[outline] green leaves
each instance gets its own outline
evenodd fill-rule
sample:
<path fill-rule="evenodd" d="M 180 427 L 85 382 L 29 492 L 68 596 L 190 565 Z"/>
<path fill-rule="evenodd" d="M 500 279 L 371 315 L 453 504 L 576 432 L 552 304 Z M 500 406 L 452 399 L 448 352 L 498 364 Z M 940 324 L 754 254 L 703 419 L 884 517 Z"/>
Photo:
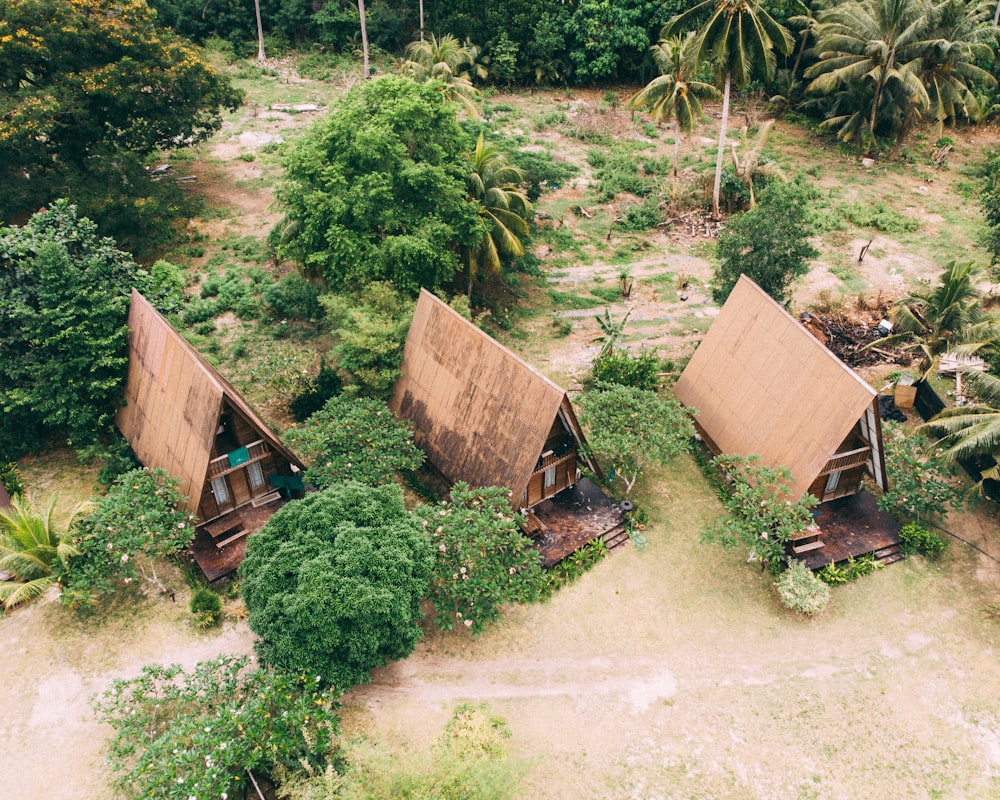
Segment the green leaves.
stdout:
<path fill-rule="evenodd" d="M 243 596 L 250 612 L 249 625 L 259 637 L 256 649 L 261 662 L 280 669 L 310 673 L 343 690 L 369 680 L 369 670 L 409 654 L 420 637 L 418 599 L 424 595 L 433 560 L 429 543 L 416 519 L 404 508 L 401 490 L 396 486 L 370 487 L 348 481 L 282 507 L 247 543 L 246 557 L 240 568 Z"/>
<path fill-rule="evenodd" d="M 435 564 L 429 595 L 437 613 L 437 624 L 446 631 L 457 626 L 468 628 L 473 635 L 483 632 L 489 624 L 499 618 L 503 606 L 515 603 L 531 603 L 538 599 L 545 581 L 538 552 L 520 529 L 517 516 L 511 510 L 509 489 L 499 487 L 473 489 L 461 482 L 453 486 L 449 501 L 436 505 L 419 507 L 416 512 L 432 545 Z"/>
<path fill-rule="evenodd" d="M 191 672 L 185 672 L 180 665 L 146 665 L 136 678 L 116 680 L 94 704 L 98 719 L 116 730 L 109 747 L 109 760 L 126 797 L 205 800 L 241 796 L 248 772 L 271 773 L 280 766 L 298 770 L 304 766 L 317 767 L 323 764 L 337 729 L 337 693 L 323 688 L 314 675 L 286 675 L 267 670 L 249 670 L 246 656 L 224 656 L 197 664 Z"/>
<path fill-rule="evenodd" d="M 909 432 L 895 423 L 883 423 L 883 435 L 889 490 L 878 499 L 878 507 L 902 522 L 918 522 L 929 517 L 945 516 L 949 508 L 958 505 L 962 494 L 955 484 L 955 470 L 940 452 L 931 450 L 927 438 L 918 432 Z"/>

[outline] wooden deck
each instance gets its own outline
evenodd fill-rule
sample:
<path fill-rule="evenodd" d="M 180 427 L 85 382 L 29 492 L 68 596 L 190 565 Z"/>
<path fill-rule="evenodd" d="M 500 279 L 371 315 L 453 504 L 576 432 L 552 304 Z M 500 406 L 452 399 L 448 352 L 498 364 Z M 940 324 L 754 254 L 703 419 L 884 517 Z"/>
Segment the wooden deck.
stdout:
<path fill-rule="evenodd" d="M 584 478 L 575 485 L 533 507 L 532 512 L 545 530 L 534 540 L 534 544 L 541 554 L 543 567 L 551 567 L 596 538 L 612 539 L 624 531 L 624 520 L 620 507 L 589 479 Z"/>
<path fill-rule="evenodd" d="M 824 546 L 806 550 L 800 547 L 797 557 L 813 570 L 818 569 L 832 562 L 837 563 L 845 561 L 849 558 L 880 551 L 898 545 L 900 526 L 889 514 L 878 509 L 875 497 L 865 491 L 860 493 L 821 504 L 813 510 L 813 516 L 820 529 L 816 537 Z"/>
<path fill-rule="evenodd" d="M 248 504 L 227 515 L 227 518 L 237 514 L 242 528 L 241 535 L 219 548 L 216 543 L 219 537 L 214 538 L 209 530 L 214 524 L 216 530 L 234 530 L 236 520 L 230 520 L 221 525 L 213 523 L 198 526 L 195 537 L 189 547 L 189 551 L 208 581 L 212 582 L 235 571 L 244 558 L 247 538 L 264 525 L 275 511 L 282 507 L 288 500 L 279 499 L 256 508 Z"/>

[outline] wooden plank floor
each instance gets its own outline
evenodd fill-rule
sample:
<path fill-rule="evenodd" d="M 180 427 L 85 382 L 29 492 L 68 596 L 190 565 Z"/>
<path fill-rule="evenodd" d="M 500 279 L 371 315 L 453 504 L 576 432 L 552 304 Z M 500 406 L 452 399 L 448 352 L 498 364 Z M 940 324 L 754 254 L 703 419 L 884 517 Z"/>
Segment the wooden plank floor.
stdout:
<path fill-rule="evenodd" d="M 814 518 L 821 531 L 819 537 L 826 546 L 797 556 L 812 569 L 818 569 L 832 562 L 837 563 L 899 543 L 900 526 L 889 514 L 878 509 L 875 497 L 863 491 L 857 494 L 819 505 L 813 511 Z"/>
<path fill-rule="evenodd" d="M 609 497 L 589 479 L 584 478 L 571 488 L 567 489 L 535 506 L 532 511 L 547 530 L 533 542 L 541 554 L 543 567 L 551 567 L 594 539 L 601 537 L 607 532 L 621 527 L 624 521 L 619 505 Z"/>
<path fill-rule="evenodd" d="M 244 558 L 247 538 L 264 525 L 273 513 L 285 504 L 288 500 L 280 499 L 266 505 L 255 508 L 248 504 L 238 509 L 244 528 L 249 534 L 219 548 L 208 532 L 201 526 L 197 529 L 195 537 L 188 549 L 208 581 L 212 582 L 235 571 Z"/>

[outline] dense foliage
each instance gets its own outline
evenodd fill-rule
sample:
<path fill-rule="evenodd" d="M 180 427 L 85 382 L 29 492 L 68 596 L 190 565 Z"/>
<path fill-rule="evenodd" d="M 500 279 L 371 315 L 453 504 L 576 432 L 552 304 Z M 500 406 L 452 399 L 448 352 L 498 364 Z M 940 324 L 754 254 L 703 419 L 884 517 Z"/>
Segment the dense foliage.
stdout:
<path fill-rule="evenodd" d="M 907 554 L 919 554 L 934 558 L 940 555 L 947 547 L 947 542 L 939 535 L 916 523 L 910 523 L 903 526 L 900 532 L 900 546 L 902 551 Z"/>
<path fill-rule="evenodd" d="M 823 611 L 830 602 L 830 587 L 813 573 L 805 563 L 797 559 L 789 559 L 786 570 L 776 579 L 775 586 L 781 600 L 784 605 L 795 612 L 811 616 Z"/>
<path fill-rule="evenodd" d="M 986 227 L 983 236 L 983 243 L 990 254 L 992 264 L 997 264 L 1000 259 L 1000 150 L 993 150 L 989 153 L 983 169 L 984 174 L 979 197 Z"/>
<path fill-rule="evenodd" d="M 244 788 L 253 776 L 269 775 L 281 768 L 293 771 L 322 764 L 338 728 L 336 693 L 321 688 L 313 675 L 288 676 L 265 669 L 251 670 L 245 656 L 223 656 L 198 664 L 188 673 L 179 665 L 146 665 L 134 679 L 117 679 L 94 704 L 98 719 L 114 728 L 108 757 L 125 798 L 162 798 L 166 800 L 209 800 L 245 796 Z"/>
<path fill-rule="evenodd" d="M 332 289 L 359 287 L 374 280 L 386 280 L 408 292 L 450 284 L 460 268 L 457 248 L 477 243 L 483 226 L 466 196 L 467 154 L 471 144 L 456 120 L 454 108 L 433 83 L 419 84 L 399 76 L 386 76 L 354 86 L 316 126 L 292 148 L 287 159 L 286 179 L 280 194 L 288 213 L 279 251 L 296 259 L 308 273 L 322 277 Z"/>
<path fill-rule="evenodd" d="M 305 460 L 308 466 L 305 476 L 309 482 L 322 489 L 347 480 L 377 486 L 393 482 L 398 470 L 419 468 L 425 456 L 414 444 L 410 424 L 395 417 L 382 401 L 371 398 L 356 398 L 340 395 L 332 398 L 300 427 L 288 431 L 285 439 Z"/>
<path fill-rule="evenodd" d="M 598 387 L 581 396 L 581 421 L 587 430 L 589 448 L 604 467 L 609 481 L 621 480 L 624 497 L 629 496 L 637 480 L 650 465 L 664 465 L 677 454 L 690 448 L 695 431 L 686 409 L 671 396 L 662 396 L 653 391 L 619 384 Z"/>
<path fill-rule="evenodd" d="M 133 156 L 141 158 L 160 148 L 171 148 L 203 140 L 220 126 L 220 108 L 236 109 L 242 98 L 223 77 L 211 70 L 190 44 L 155 25 L 155 18 L 146 3 L 135 0 L 1 0 L 0 15 L 0 171 L 5 189 L 0 199 L 0 212 L 4 219 L 49 202 L 72 191 L 94 197 L 93 207 L 100 210 L 114 198 L 143 192 L 133 185 L 137 180 L 149 184 Z"/>
<path fill-rule="evenodd" d="M 431 546 L 418 520 L 405 509 L 401 490 L 395 485 L 373 488 L 349 481 L 307 496 L 280 509 L 261 530 L 248 540 L 245 559 L 240 568 L 243 596 L 250 613 L 249 625 L 259 638 L 255 646 L 261 662 L 277 668 L 314 675 L 342 690 L 369 680 L 369 670 L 408 655 L 421 635 L 419 600 L 425 594 L 433 563 Z"/>
<path fill-rule="evenodd" d="M 791 476 L 786 468 L 775 469 L 762 465 L 758 456 L 748 457 L 722 454 L 713 459 L 713 466 L 733 481 L 722 498 L 728 514 L 700 534 L 705 540 L 718 542 L 725 547 L 740 545 L 746 548 L 751 559 L 756 559 L 773 573 L 777 574 L 785 560 L 787 543 L 797 534 L 814 525 L 810 510 L 817 500 L 808 494 L 798 499 L 792 498 L 790 486 Z"/>
<path fill-rule="evenodd" d="M 636 354 L 619 347 L 606 347 L 595 359 L 592 366 L 593 379 L 600 383 L 622 385 L 652 391 L 658 388 L 660 379 L 659 375 L 664 366 L 663 360 L 656 354 L 655 350 L 642 349 Z"/>
<path fill-rule="evenodd" d="M 742 274 L 746 274 L 779 303 L 785 303 L 790 299 L 788 290 L 794 278 L 809 273 L 809 260 L 818 256 L 818 252 L 810 243 L 808 237 L 814 232 L 808 204 L 816 199 L 816 191 L 803 182 L 798 181 L 791 183 L 772 182 L 761 193 L 759 205 L 728 220 L 725 229 L 719 234 L 716 254 L 719 262 L 714 272 L 712 294 L 715 301 L 721 304 L 726 300 Z"/>
<path fill-rule="evenodd" d="M 164 589 L 157 575 L 154 560 L 172 555 L 189 543 L 194 533 L 194 518 L 182 509 L 184 498 L 177 490 L 177 481 L 168 477 L 163 471 L 140 468 L 126 473 L 117 478 L 105 496 L 96 501 L 91 512 L 79 519 L 74 526 L 74 543 L 77 553 L 69 559 L 63 603 L 91 605 L 114 592 L 120 585 L 142 580 Z"/>
<path fill-rule="evenodd" d="M 151 278 L 109 239 L 98 236 L 95 224 L 77 216 L 76 208 L 62 200 L 49 209 L 37 213 L 22 227 L 0 228 L 0 390 L 0 452 L 16 458 L 47 436 L 58 435 L 75 444 L 87 444 L 108 426 L 120 402 L 121 387 L 127 373 L 127 317 L 131 287 L 150 292 Z"/>
<path fill-rule="evenodd" d="M 929 441 L 923 434 L 909 431 L 894 423 L 884 423 L 883 438 L 889 490 L 878 499 L 878 506 L 901 522 L 919 522 L 929 517 L 943 517 L 961 501 L 961 492 L 955 481 L 955 469 L 940 452 L 931 449 Z"/>
<path fill-rule="evenodd" d="M 516 515 L 511 510 L 509 489 L 496 487 L 473 489 L 461 482 L 452 487 L 449 501 L 436 505 L 419 507 L 417 513 L 423 520 L 423 526 L 433 546 L 436 562 L 428 596 L 437 611 L 437 624 L 445 630 L 464 624 L 474 635 L 484 631 L 489 623 L 497 620 L 504 605 L 537 601 L 545 581 L 539 553 L 520 529 Z"/>

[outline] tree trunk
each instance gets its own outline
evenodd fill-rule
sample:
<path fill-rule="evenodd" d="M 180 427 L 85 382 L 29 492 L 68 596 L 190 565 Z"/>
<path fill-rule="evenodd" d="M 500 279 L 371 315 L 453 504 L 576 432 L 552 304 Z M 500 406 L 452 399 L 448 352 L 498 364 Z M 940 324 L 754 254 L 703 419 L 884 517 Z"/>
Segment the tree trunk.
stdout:
<path fill-rule="evenodd" d="M 720 134 L 713 190 L 713 218 L 717 220 L 721 219 L 720 208 L 721 178 L 724 157 L 730 98 L 731 78 L 731 72 L 727 71 L 724 84 L 722 118 L 720 129 Z"/>
<path fill-rule="evenodd" d="M 679 156 L 680 134 L 681 130 L 679 121 L 675 112 L 674 125 L 674 136 L 675 140 L 674 145 L 674 158 L 673 173 L 675 180 L 679 177 Z"/>
<path fill-rule="evenodd" d="M 358 4 L 362 42 L 363 56 L 363 78 L 366 79 L 370 78 L 369 51 L 366 24 L 366 19 L 365 4 L 364 0 L 358 0 Z"/>
<path fill-rule="evenodd" d="M 803 31 L 800 46 L 796 56 L 796 58 L 792 68 L 792 80 L 790 81 L 790 85 L 794 82 L 800 66 L 801 61 L 809 35 L 810 31 L 808 24 Z M 791 102 L 791 98 L 789 97 L 789 103 Z"/>
<path fill-rule="evenodd" d="M 997 6 L 994 17 L 993 23 L 995 28 L 1000 26 L 1000 0 L 998 0 Z"/>
<path fill-rule="evenodd" d="M 257 60 L 262 62 L 266 60 L 264 42 L 264 37 L 260 6 L 260 0 L 254 0 L 255 13 L 258 36 L 258 49 Z"/>
<path fill-rule="evenodd" d="M 420 41 L 424 41 L 424 5 L 423 0 L 419 0 L 419 17 L 420 37 Z"/>

